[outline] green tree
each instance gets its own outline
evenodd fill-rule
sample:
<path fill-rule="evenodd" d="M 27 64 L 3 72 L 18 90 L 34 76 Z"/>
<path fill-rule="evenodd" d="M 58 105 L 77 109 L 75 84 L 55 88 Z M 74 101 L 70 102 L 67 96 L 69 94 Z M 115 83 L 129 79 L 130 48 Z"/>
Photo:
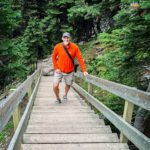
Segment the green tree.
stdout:
<path fill-rule="evenodd" d="M 141 8 L 137 10 L 137 9 L 130 7 L 130 3 L 124 2 L 122 2 L 123 7 L 114 18 L 115 22 L 115 29 L 110 33 L 101 33 L 98 38 L 99 42 L 105 46 L 106 48 L 104 52 L 103 53 L 103 57 L 101 58 L 97 58 L 98 61 L 99 59 L 99 66 L 104 66 L 104 68 L 100 73 L 99 71 L 99 75 L 110 80 L 112 80 L 125 84 L 132 86 L 137 86 L 138 88 L 142 88 L 140 84 L 140 79 L 142 75 L 144 72 L 144 66 L 145 66 L 149 65 L 150 61 L 149 62 L 150 44 L 150 39 L 149 41 L 150 31 L 149 24 L 150 22 L 147 16 L 149 15 L 148 12 L 143 15 L 144 10 L 141 5 Z"/>
<path fill-rule="evenodd" d="M 0 8 L 1 6 L 0 13 L 0 54 L 0 88 L 4 87 L 6 85 L 11 82 L 17 77 L 20 75 L 21 77 L 22 75 L 22 70 L 24 70 L 23 57 L 21 47 L 21 45 L 17 43 L 17 39 L 13 39 L 13 32 L 14 30 L 17 26 L 18 21 L 17 21 L 20 16 L 20 11 L 18 10 L 14 11 L 14 6 L 11 0 L 2 0 L 0 3 Z"/>

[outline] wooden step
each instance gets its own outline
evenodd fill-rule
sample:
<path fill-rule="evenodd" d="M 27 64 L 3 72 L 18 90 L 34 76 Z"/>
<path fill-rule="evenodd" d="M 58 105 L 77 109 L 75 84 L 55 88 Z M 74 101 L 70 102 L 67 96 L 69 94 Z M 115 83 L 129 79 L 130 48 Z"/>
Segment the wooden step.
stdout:
<path fill-rule="evenodd" d="M 58 119 L 61 118 L 65 118 L 66 120 L 70 118 L 91 118 L 98 119 L 100 118 L 96 115 L 92 113 L 73 113 L 72 111 L 69 113 L 59 113 L 59 115 L 56 111 L 56 113 L 32 113 L 30 116 L 30 118 L 35 118 L 33 117 L 38 118 L 44 118 L 42 119 L 47 118 L 54 118 Z"/>
<path fill-rule="evenodd" d="M 86 104 L 84 100 L 82 100 L 78 94 L 71 88 L 68 94 L 68 100 L 63 102 L 63 99 L 61 104 L 57 104 L 55 95 L 53 91 L 53 77 L 46 77 L 42 76 L 37 93 L 31 113 L 27 128 L 25 131 L 23 138 L 23 143 L 21 146 L 21 150 L 101 150 L 129 150 L 127 144 L 123 144 L 119 143 L 119 140 L 117 134 L 111 132 L 110 126 L 105 126 L 104 121 L 105 120 L 99 119 L 98 115 L 94 114 L 94 111 Z M 59 87 L 60 91 L 60 98 L 62 98 L 65 92 L 65 82 L 61 82 Z"/>
<path fill-rule="evenodd" d="M 44 123 L 46 124 L 42 123 L 38 122 L 40 123 L 34 124 L 30 124 L 29 122 L 27 129 L 29 127 L 33 127 L 37 128 L 41 127 L 42 128 L 53 128 L 51 127 L 56 128 L 54 127 L 59 128 L 76 128 L 74 127 L 79 128 L 79 127 L 83 128 L 86 127 L 84 128 L 93 127 L 100 127 L 100 128 L 105 130 L 106 128 L 106 131 L 110 131 L 111 133 L 111 129 L 109 125 L 103 125 L 105 124 L 101 125 L 97 123 L 86 123 L 82 124 L 84 123 L 80 124 L 82 123 L 78 124 L 68 124 L 66 123 L 62 124 L 64 123 L 58 124 L 50 124 Z"/>
<path fill-rule="evenodd" d="M 30 143 L 37 144 L 35 143 L 45 144 L 52 143 L 50 144 L 59 143 L 57 144 L 64 143 L 89 143 L 93 142 L 96 143 L 96 142 L 100 143 L 104 143 L 109 142 L 114 143 L 119 142 L 119 140 L 117 136 L 117 134 L 112 133 L 108 134 L 110 133 L 106 134 L 24 134 L 23 139 L 23 143 L 27 143 L 32 144 Z"/>
<path fill-rule="evenodd" d="M 43 102 L 36 102 L 35 101 L 34 106 L 57 106 L 57 105 L 61 107 L 60 105 L 65 106 L 69 106 L 67 107 L 74 106 L 80 106 L 78 107 L 82 106 L 85 106 L 86 108 L 87 104 L 81 103 L 65 102 L 63 100 L 61 104 L 56 103 L 55 101 L 57 100 L 54 100 L 54 102 L 47 102 L 49 103 Z"/>
<path fill-rule="evenodd" d="M 84 108 L 86 109 L 82 108 L 66 108 L 60 107 L 62 108 L 52 108 L 54 107 L 43 109 L 45 108 L 38 108 L 34 107 L 32 110 L 32 113 L 57 113 L 55 112 L 60 113 L 70 113 L 71 110 L 73 113 L 94 113 L 94 111 L 87 108 L 88 109 Z"/>
<path fill-rule="evenodd" d="M 53 97 L 55 100 L 56 98 L 54 93 L 50 93 L 52 94 L 38 94 L 37 93 L 36 98 L 48 98 Z M 73 94 L 68 94 L 68 98 L 70 98 L 75 97 Z M 62 98 L 64 94 L 64 92 L 63 92 L 59 94 L 60 98 L 62 99 Z"/>
<path fill-rule="evenodd" d="M 37 97 L 47 97 L 54 96 L 55 98 L 55 93 L 53 91 L 45 92 L 39 92 L 39 90 L 36 96 Z M 75 95 L 73 93 L 69 92 L 67 96 L 70 97 L 75 97 Z M 64 91 L 59 91 L 61 92 L 58 94 L 63 95 L 66 93 Z"/>
<path fill-rule="evenodd" d="M 36 97 L 35 100 L 39 100 L 40 102 L 40 100 L 44 101 L 51 100 L 56 100 L 56 98 L 52 96 L 47 97 L 49 98 L 41 97 Z M 81 100 L 73 96 L 74 97 L 68 97 L 67 101 L 72 101 L 85 102 L 84 100 Z M 59 98 L 63 99 L 63 95 L 62 97 Z"/>
<path fill-rule="evenodd" d="M 66 111 L 64 110 L 68 111 L 66 110 L 70 111 L 69 110 L 75 111 L 76 110 L 77 111 L 81 109 L 84 110 L 91 110 L 89 106 L 81 106 L 83 105 L 79 106 L 68 106 L 70 107 L 63 105 L 59 104 L 61 105 L 51 106 L 33 106 L 33 110 L 40 110 L 38 111 L 43 110 L 55 110 Z"/>
<path fill-rule="evenodd" d="M 56 103 L 56 99 L 54 97 L 53 99 L 49 98 L 45 99 L 47 98 L 44 99 L 44 98 L 40 99 L 35 99 L 35 102 L 33 103 L 41 104 L 39 103 L 44 104 L 51 104 Z M 77 100 L 68 100 L 66 101 L 62 100 L 62 103 L 64 103 L 64 102 L 68 104 L 81 104 L 85 105 L 85 102 L 81 102 Z M 86 103 L 86 105 L 87 105 L 87 104 Z"/>
<path fill-rule="evenodd" d="M 66 126 L 68 127 L 63 126 L 59 127 L 55 126 L 38 126 L 38 127 L 33 125 L 32 126 L 28 126 L 26 132 L 24 133 L 33 133 L 31 134 L 35 133 L 33 134 L 38 133 L 38 134 L 41 133 L 47 133 L 45 134 L 52 133 L 58 134 L 61 133 L 59 134 L 65 133 L 63 134 L 67 133 L 72 134 L 70 133 L 74 134 L 77 133 L 75 134 L 83 133 L 88 134 L 93 133 L 97 134 L 95 133 L 111 133 L 111 131 L 109 127 L 103 126 L 93 126 L 89 127 L 81 126 L 83 127 L 79 126 L 81 127 L 71 126 Z"/>
<path fill-rule="evenodd" d="M 61 114 L 60 116 L 56 114 L 56 116 L 54 115 L 32 115 L 31 114 L 30 119 L 35 120 L 39 120 L 37 121 L 44 120 L 42 121 L 49 120 L 53 121 L 57 120 L 61 121 L 65 120 L 72 121 L 70 120 L 74 121 L 78 121 L 79 120 L 80 121 L 85 120 L 94 121 L 98 121 L 99 119 L 96 115 L 94 118 L 94 115 L 92 116 L 89 115 L 89 117 L 86 113 L 83 117 L 83 114 L 82 116 L 78 115 L 77 117 L 77 115 L 69 116 L 69 113 L 68 116 L 63 116 L 63 113 L 61 117 Z"/>
<path fill-rule="evenodd" d="M 98 119 L 99 118 L 98 115 L 97 115 L 92 112 L 73 112 L 75 111 L 68 112 L 70 111 L 66 112 L 61 111 L 63 112 L 56 112 L 58 111 L 54 112 L 35 112 L 33 110 L 31 116 L 47 116 L 54 117 L 52 116 L 56 117 L 55 116 L 58 118 L 59 117 L 81 117 L 79 116 L 86 117 L 91 117 L 89 116 L 94 117 Z"/>
<path fill-rule="evenodd" d="M 22 150 L 129 150 L 129 149 L 127 144 L 117 143 L 79 143 L 75 144 L 22 144 L 21 149 Z"/>
<path fill-rule="evenodd" d="M 60 121 L 58 120 L 54 121 L 48 120 L 44 121 L 32 120 L 30 119 L 28 123 L 28 125 L 32 125 L 45 126 L 49 126 L 47 125 L 52 126 L 60 126 L 58 127 L 65 126 L 69 126 L 67 125 L 74 126 L 72 125 L 81 126 L 90 126 L 94 125 L 92 126 L 99 125 L 104 125 L 104 121 L 102 119 L 97 121 L 81 121 L 83 120 L 79 121 L 81 120 L 77 121 L 66 121 L 68 120 Z"/>

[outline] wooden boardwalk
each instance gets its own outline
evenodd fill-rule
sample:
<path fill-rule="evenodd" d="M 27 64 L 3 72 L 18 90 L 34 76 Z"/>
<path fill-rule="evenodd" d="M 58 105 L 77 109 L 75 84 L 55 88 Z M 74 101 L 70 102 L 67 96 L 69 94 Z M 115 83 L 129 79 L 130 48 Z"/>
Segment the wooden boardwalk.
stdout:
<path fill-rule="evenodd" d="M 64 102 L 63 100 L 61 104 L 55 104 L 55 96 L 52 87 L 53 77 L 48 76 L 46 77 L 42 76 L 40 83 L 34 104 L 28 124 L 28 125 L 23 137 L 23 142 L 21 146 L 21 150 L 80 150 L 128 150 L 127 144 L 119 143 L 119 138 L 118 140 L 117 134 L 111 132 L 110 127 L 105 125 L 103 120 L 99 119 L 98 117 L 82 99 L 78 95 L 73 89 L 70 90 L 68 96 L 68 102 Z M 60 94 L 61 98 L 63 97 L 65 84 L 62 81 L 60 88 Z"/>

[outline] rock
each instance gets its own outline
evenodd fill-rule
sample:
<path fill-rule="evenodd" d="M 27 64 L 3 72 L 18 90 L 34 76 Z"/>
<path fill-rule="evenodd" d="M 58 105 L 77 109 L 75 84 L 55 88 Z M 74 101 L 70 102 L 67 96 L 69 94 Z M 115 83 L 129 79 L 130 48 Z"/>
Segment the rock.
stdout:
<path fill-rule="evenodd" d="M 82 45 L 86 42 L 84 41 L 82 41 L 78 43 L 78 45 Z"/>

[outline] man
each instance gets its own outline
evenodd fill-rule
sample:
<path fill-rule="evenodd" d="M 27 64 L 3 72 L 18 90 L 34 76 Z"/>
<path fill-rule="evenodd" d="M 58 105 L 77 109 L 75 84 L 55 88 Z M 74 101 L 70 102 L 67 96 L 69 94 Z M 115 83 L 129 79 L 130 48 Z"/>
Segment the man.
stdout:
<path fill-rule="evenodd" d="M 67 95 L 71 85 L 72 85 L 73 80 L 73 76 L 74 66 L 72 61 L 66 52 L 63 46 L 63 44 L 73 59 L 74 60 L 75 56 L 78 60 L 84 75 L 86 75 L 88 74 L 85 67 L 83 58 L 79 49 L 77 45 L 73 43 L 70 42 L 71 38 L 69 33 L 67 32 L 65 32 L 62 37 L 62 39 L 63 43 L 60 43 L 55 46 L 53 53 L 52 59 L 55 71 L 54 78 L 53 88 L 54 92 L 56 95 L 56 101 L 57 103 L 61 103 L 61 100 L 59 96 L 59 84 L 61 81 L 63 77 L 64 77 L 66 85 L 65 88 L 65 95 L 63 96 L 63 100 L 67 100 Z"/>

